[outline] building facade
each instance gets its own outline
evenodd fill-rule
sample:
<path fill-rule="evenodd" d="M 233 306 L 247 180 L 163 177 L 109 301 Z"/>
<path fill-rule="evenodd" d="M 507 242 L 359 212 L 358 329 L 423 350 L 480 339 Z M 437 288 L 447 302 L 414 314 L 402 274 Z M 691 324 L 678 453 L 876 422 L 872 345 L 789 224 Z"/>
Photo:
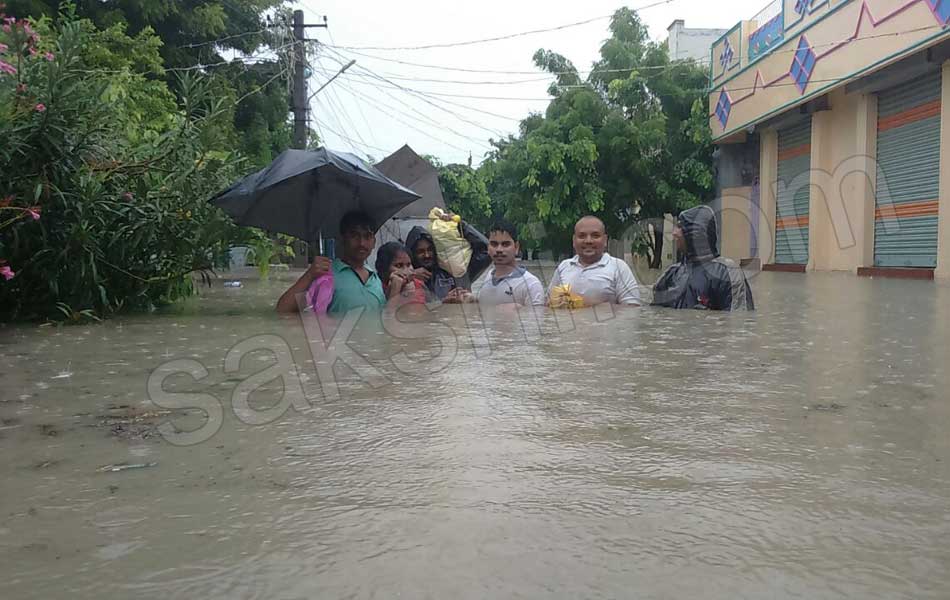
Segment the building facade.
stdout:
<path fill-rule="evenodd" d="M 728 30 L 723 29 L 701 28 L 685 28 L 685 20 L 677 19 L 671 23 L 668 29 L 668 49 L 670 60 L 691 60 L 705 63 L 709 60 L 710 46 Z"/>
<path fill-rule="evenodd" d="M 725 255 L 775 271 L 849 271 L 859 274 L 950 278 L 950 57 L 950 0 L 777 0 L 753 19 L 740 22 L 711 45 L 710 125 L 716 141 L 723 247 Z"/>

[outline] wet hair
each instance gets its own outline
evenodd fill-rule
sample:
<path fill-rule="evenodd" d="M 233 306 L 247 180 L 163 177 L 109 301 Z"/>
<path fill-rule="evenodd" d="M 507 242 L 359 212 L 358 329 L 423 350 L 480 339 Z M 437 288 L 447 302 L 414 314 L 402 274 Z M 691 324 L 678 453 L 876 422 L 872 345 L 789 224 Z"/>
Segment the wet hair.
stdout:
<path fill-rule="evenodd" d="M 391 266 L 394 261 L 400 252 L 404 253 L 411 258 L 409 250 L 400 242 L 392 241 L 384 244 L 378 249 L 375 264 L 376 274 L 385 280 Z"/>
<path fill-rule="evenodd" d="M 367 230 L 371 232 L 375 232 L 375 224 L 368 214 L 362 211 L 350 211 L 344 214 L 340 222 L 340 234 L 342 235 L 363 230 Z"/>
<path fill-rule="evenodd" d="M 516 226 L 509 222 L 503 219 L 495 219 L 487 231 L 488 236 L 496 232 L 509 234 L 514 242 L 518 242 L 518 232 Z"/>

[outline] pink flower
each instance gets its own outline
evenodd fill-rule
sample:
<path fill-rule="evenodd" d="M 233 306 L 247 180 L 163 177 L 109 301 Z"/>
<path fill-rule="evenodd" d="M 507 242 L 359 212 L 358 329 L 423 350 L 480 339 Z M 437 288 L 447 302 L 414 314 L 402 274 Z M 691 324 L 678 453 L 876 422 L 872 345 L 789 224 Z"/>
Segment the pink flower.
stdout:
<path fill-rule="evenodd" d="M 123 194 L 123 198 L 127 201 L 132 201 L 133 199 L 133 194 L 130 192 L 126 192 Z"/>
<path fill-rule="evenodd" d="M 0 53 L 5 52 L 7 51 L 9 47 L 6 44 L 0 43 Z"/>
<path fill-rule="evenodd" d="M 36 56 L 37 52 L 36 48 L 30 47 L 29 50 L 30 55 L 32 56 Z"/>
<path fill-rule="evenodd" d="M 1 60 L 0 61 L 0 73 L 5 73 L 13 75 L 17 73 L 17 69 L 12 65 Z"/>
<path fill-rule="evenodd" d="M 10 25 L 9 24 L 5 24 L 2 26 L 2 30 L 6 33 L 10 33 L 11 31 Z"/>
<path fill-rule="evenodd" d="M 43 103 L 39 103 L 35 105 L 35 110 L 40 113 L 45 112 L 46 108 L 46 107 Z"/>
<path fill-rule="evenodd" d="M 40 218 L 41 208 L 38 206 L 28 208 L 24 209 L 32 218 L 34 220 L 39 220 Z"/>
<path fill-rule="evenodd" d="M 8 266 L 4 265 L 5 266 L 0 266 L 0 275 L 2 275 L 5 280 L 10 280 L 15 276 L 15 272 Z"/>
<path fill-rule="evenodd" d="M 51 52 L 47 52 L 44 54 L 44 58 L 48 61 L 52 62 L 54 59 L 54 54 Z"/>

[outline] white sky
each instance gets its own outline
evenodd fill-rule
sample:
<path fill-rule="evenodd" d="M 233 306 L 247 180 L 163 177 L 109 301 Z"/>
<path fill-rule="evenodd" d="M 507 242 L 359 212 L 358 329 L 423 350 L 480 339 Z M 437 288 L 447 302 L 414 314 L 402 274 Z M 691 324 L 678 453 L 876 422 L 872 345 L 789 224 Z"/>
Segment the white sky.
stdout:
<path fill-rule="evenodd" d="M 476 165 L 489 147 L 488 140 L 517 132 L 518 122 L 532 111 L 543 111 L 547 105 L 547 88 L 552 78 L 536 70 L 530 58 L 539 47 L 562 53 L 580 70 L 587 70 L 598 57 L 600 45 L 608 36 L 608 17 L 588 24 L 506 40 L 457 47 L 420 50 L 326 50 L 311 60 L 315 70 L 309 84 L 311 93 L 352 58 L 358 62 L 317 95 L 311 103 L 311 117 L 326 147 L 381 159 L 407 143 L 420 154 L 433 154 L 446 163 L 467 161 L 470 152 Z M 307 36 L 335 46 L 405 47 L 474 40 L 563 25 L 609 15 L 624 4 L 614 0 L 557 1 L 529 0 L 478 0 L 463 2 L 455 0 L 411 0 L 397 3 L 391 0 L 299 0 L 296 7 L 304 10 L 308 22 L 319 22 L 326 14 L 330 29 L 308 28 Z M 707 0 L 674 0 L 640 11 L 653 39 L 665 41 L 669 24 L 676 18 L 684 18 L 686 27 L 707 28 L 729 28 L 742 19 L 750 18 L 768 3 L 762 0 L 732 0 L 724 3 Z M 356 52 L 384 58 L 445 67 L 528 72 L 532 74 L 474 73 L 417 67 L 367 57 Z M 459 96 L 420 96 L 372 78 L 364 68 L 404 87 L 427 94 L 454 94 Z M 649 5 L 656 0 L 639 0 L 632 8 Z M 443 80 L 488 83 L 450 83 Z M 485 96 L 502 99 L 479 99 L 471 96 Z M 428 83 L 417 79 L 442 80 Z"/>

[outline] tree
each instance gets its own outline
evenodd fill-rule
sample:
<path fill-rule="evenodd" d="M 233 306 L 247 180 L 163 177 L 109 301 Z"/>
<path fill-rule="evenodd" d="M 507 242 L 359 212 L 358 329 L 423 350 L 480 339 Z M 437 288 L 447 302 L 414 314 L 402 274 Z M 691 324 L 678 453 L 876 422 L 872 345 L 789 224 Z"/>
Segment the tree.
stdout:
<path fill-rule="evenodd" d="M 469 166 L 460 164 L 451 164 L 438 167 L 439 177 L 439 183 L 448 209 L 455 213 L 460 215 L 467 221 L 479 229 L 484 230 L 488 227 L 493 216 L 493 209 L 491 201 L 485 182 L 481 173 Z"/>
<path fill-rule="evenodd" d="M 703 107 L 705 72 L 688 62 L 669 62 L 666 46 L 650 41 L 647 30 L 634 11 L 624 8 L 615 12 L 610 25 L 611 37 L 601 46 L 600 57 L 585 81 L 567 59 L 551 50 L 540 50 L 533 56 L 537 66 L 557 76 L 549 91 L 553 97 L 544 115 L 531 115 L 522 122 L 519 135 L 493 142 L 494 150 L 482 167 L 493 202 L 500 203 L 511 220 L 540 224 L 548 247 L 557 251 L 567 243 L 573 223 L 584 214 L 598 215 L 615 235 L 646 219 L 660 219 L 667 212 L 675 212 L 712 198 L 712 149 Z M 656 227 L 653 257 L 657 267 L 662 247 L 662 227 Z"/>
<path fill-rule="evenodd" d="M 177 93 L 174 69 L 189 68 L 199 65 L 218 65 L 206 70 L 212 93 L 233 103 L 246 96 L 251 100 L 239 106 L 224 106 L 214 126 L 220 128 L 219 136 L 227 137 L 235 148 L 250 159 L 250 167 L 263 166 L 290 145 L 291 129 L 288 118 L 289 106 L 286 88 L 280 85 L 289 78 L 280 75 L 288 66 L 281 56 L 287 54 L 289 32 L 286 11 L 282 11 L 283 0 L 190 0 L 186 2 L 143 0 L 104 1 L 100 0 L 76 0 L 69 12 L 80 18 L 88 18 L 98 29 L 121 31 L 134 39 L 141 34 L 154 35 L 158 43 L 159 67 L 153 71 Z M 60 0 L 6 0 L 6 13 L 24 17 L 58 19 Z M 247 65 L 239 60 L 226 64 L 225 52 L 248 54 L 270 48 L 274 53 L 270 59 Z"/>
<path fill-rule="evenodd" d="M 161 66 L 160 41 L 146 29 L 130 37 L 121 23 L 100 31 L 89 21 L 66 16 L 56 26 L 45 20 L 32 24 L 24 20 L 8 21 L 0 37 L 0 171 L 5 175 L 0 182 L 0 319 L 103 317 L 128 307 L 149 308 L 194 293 L 193 273 L 206 271 L 237 235 L 237 227 L 206 199 L 235 179 L 241 164 L 216 125 L 229 106 L 202 77 L 190 73 L 178 76 L 176 96 L 163 81 L 150 76 Z"/>

